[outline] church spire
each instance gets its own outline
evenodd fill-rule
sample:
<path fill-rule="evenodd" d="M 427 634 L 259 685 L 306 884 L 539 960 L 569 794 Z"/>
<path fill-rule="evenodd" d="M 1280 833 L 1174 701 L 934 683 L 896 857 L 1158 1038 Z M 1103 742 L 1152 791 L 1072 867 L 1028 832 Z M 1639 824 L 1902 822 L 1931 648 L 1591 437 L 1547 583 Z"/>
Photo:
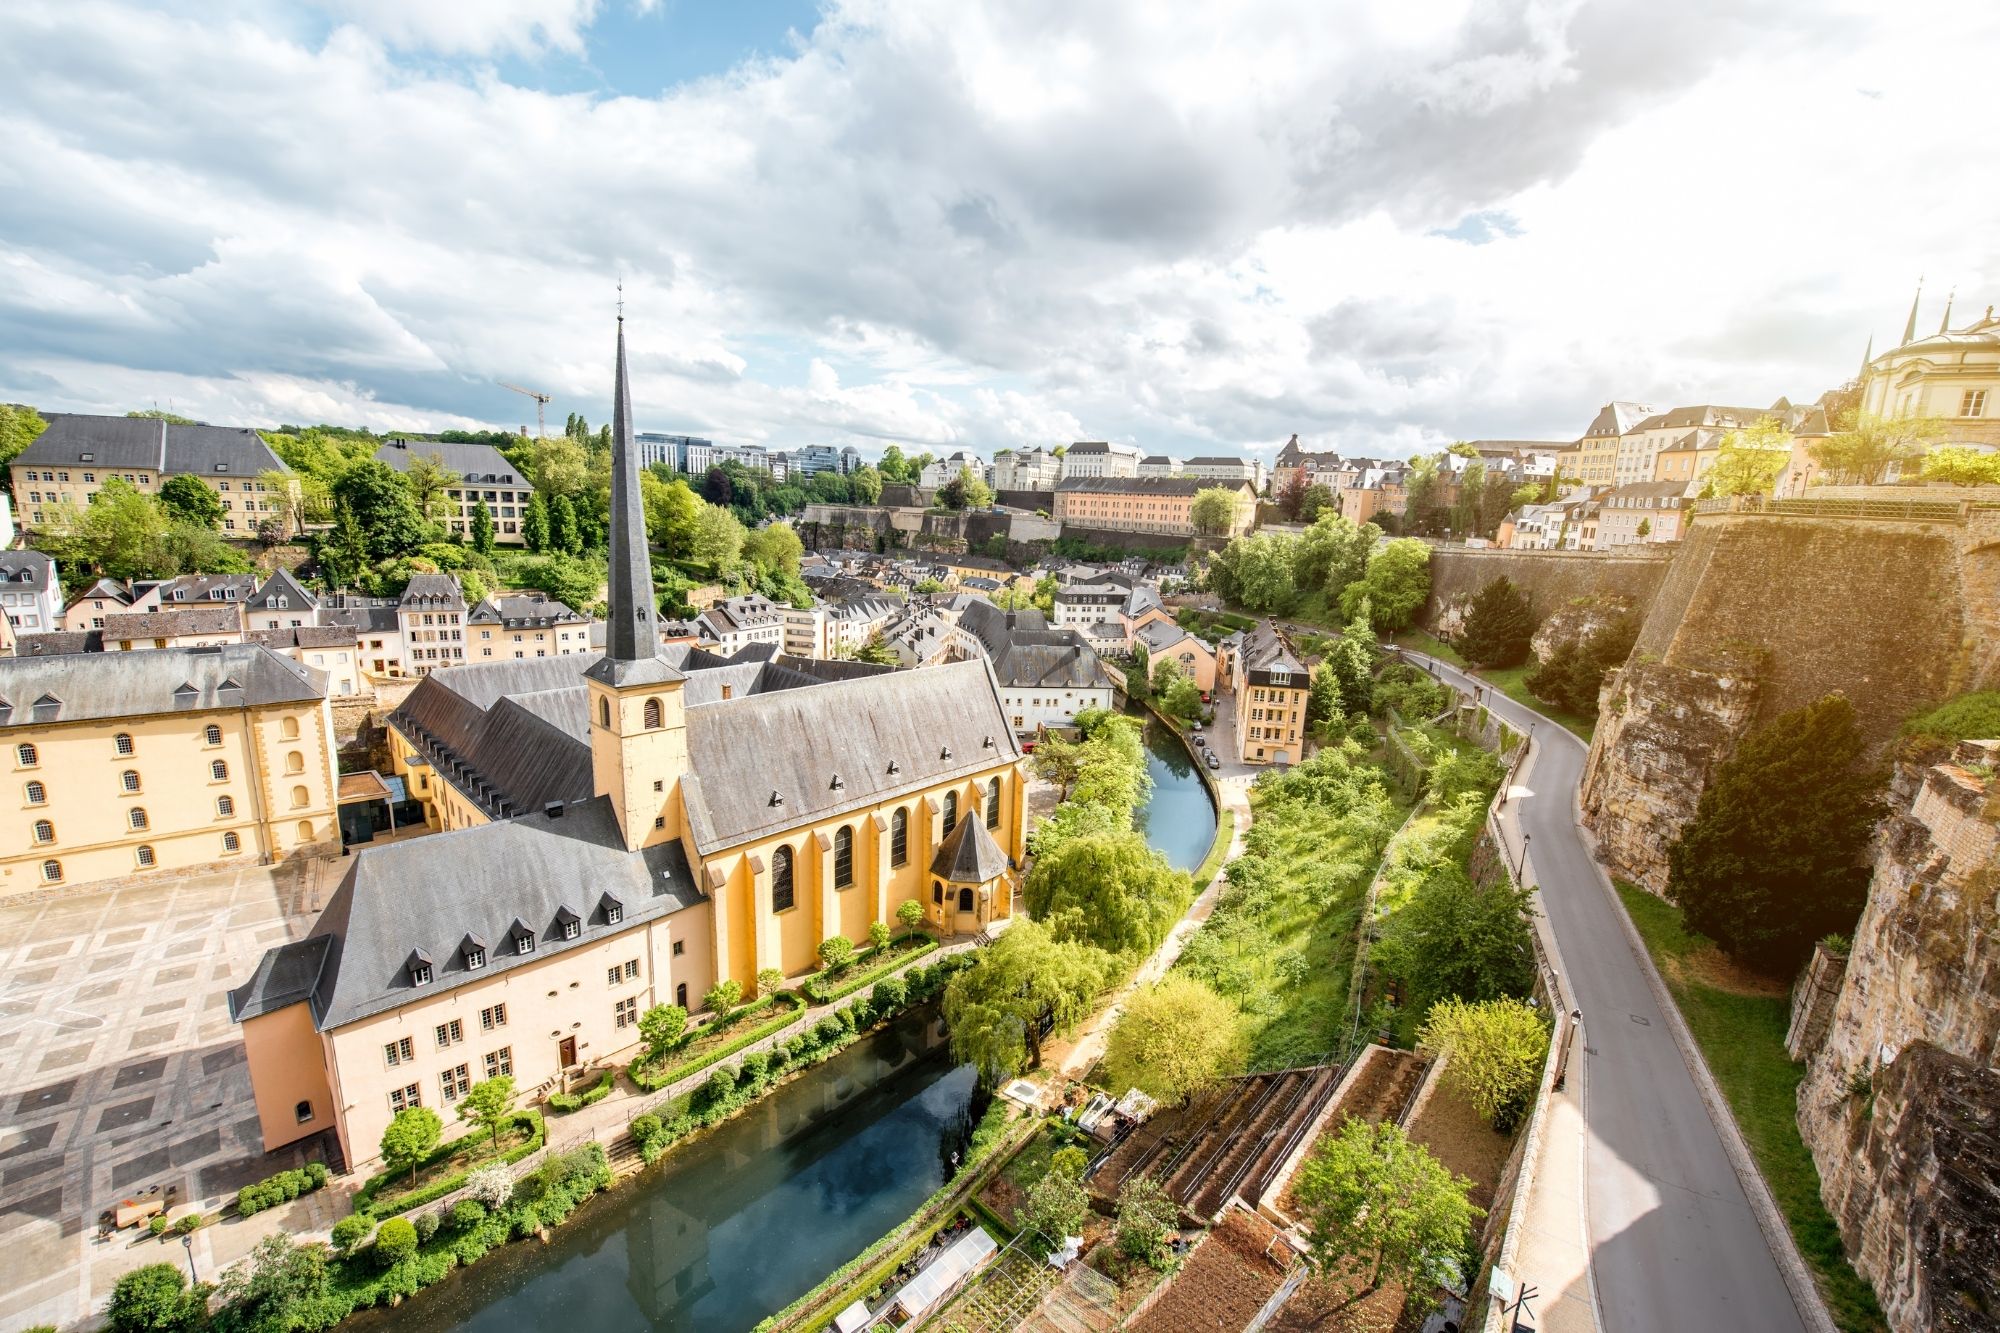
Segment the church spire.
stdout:
<path fill-rule="evenodd" d="M 1952 306 L 1955 299 L 1955 288 L 1948 295 L 1947 302 L 1938 332 L 1941 335 L 1949 332 L 1949 321 L 1951 316 Z"/>
<path fill-rule="evenodd" d="M 1872 333 L 1868 339 L 1857 382 L 1865 381 L 1873 359 L 1872 350 Z"/>
<path fill-rule="evenodd" d="M 650 661 L 658 656 L 659 644 L 655 616 L 656 607 L 646 537 L 637 454 L 633 437 L 621 294 L 618 324 L 612 434 L 612 469 L 609 523 L 609 575 L 606 659 L 613 662 Z"/>
<path fill-rule="evenodd" d="M 1915 333 L 1918 310 L 1921 301 L 1922 279 L 1920 278 L 1902 339 L 1902 344 L 1907 344 L 1915 340 Z"/>

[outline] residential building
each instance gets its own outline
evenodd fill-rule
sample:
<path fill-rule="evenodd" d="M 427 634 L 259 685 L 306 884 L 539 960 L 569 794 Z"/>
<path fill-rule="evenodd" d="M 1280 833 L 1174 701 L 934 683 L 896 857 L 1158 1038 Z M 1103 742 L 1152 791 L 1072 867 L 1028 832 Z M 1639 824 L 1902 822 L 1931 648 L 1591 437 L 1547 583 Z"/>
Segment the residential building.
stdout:
<path fill-rule="evenodd" d="M 975 600 L 960 615 L 959 628 L 974 647 L 961 655 L 983 657 L 992 670 L 1009 723 L 1016 734 L 1030 735 L 1045 727 L 1072 726 L 1078 712 L 1087 709 L 1110 709 L 1114 704 L 1114 682 L 1096 653 L 1075 630 L 1051 628 L 1040 610 L 1004 611 L 987 601 Z"/>
<path fill-rule="evenodd" d="M 0 815 L 0 894 L 78 885 L 154 871 L 173 872 L 231 862 L 250 864 L 338 844 L 335 822 L 335 751 L 324 677 L 257 646 L 234 644 L 222 648 L 0 658 L 0 732 L 18 800 Z"/>
<path fill-rule="evenodd" d="M 639 1015 L 659 1003 L 698 1009 L 708 988 L 727 977 L 754 994 L 762 968 L 794 976 L 818 967 L 817 945 L 836 934 L 856 941 L 914 900 L 938 933 L 974 934 L 1011 915 L 1025 839 L 1026 778 L 988 666 L 970 661 L 905 675 L 842 663 L 820 676 L 768 661 L 735 662 L 695 649 L 672 661 L 659 653 L 620 331 L 613 428 L 610 601 L 605 655 L 483 663 L 440 670 L 417 686 L 390 721 L 400 770 L 418 777 L 464 821 L 447 832 L 360 851 L 307 935 L 271 949 L 229 1001 L 241 1025 L 265 1144 L 273 1148 L 331 1127 L 350 1165 L 366 1166 L 395 1111 L 419 1103 L 449 1113 L 474 1080 L 505 1072 L 530 1088 L 569 1079 L 636 1053 Z"/>
<path fill-rule="evenodd" d="M 1190 513 L 1196 493 L 1219 486 L 1236 490 L 1236 509 L 1225 531 L 1211 535 L 1226 539 L 1248 531 L 1255 520 L 1255 494 L 1248 483 L 1211 482 L 1195 478 L 1082 477 L 1060 480 L 1055 493 L 1054 518 L 1065 525 L 1088 529 L 1147 533 L 1188 539 L 1196 535 Z"/>
<path fill-rule="evenodd" d="M 318 598 L 287 570 L 279 569 L 250 594 L 244 605 L 246 625 L 252 631 L 305 627 L 319 625 Z"/>
<path fill-rule="evenodd" d="M 1202 456 L 1188 459 L 1180 465 L 1178 475 L 1194 476 L 1205 480 L 1231 482 L 1239 481 L 1248 482 L 1259 494 L 1263 491 L 1266 479 L 1264 464 L 1259 460 L 1225 456 Z"/>
<path fill-rule="evenodd" d="M 1715 444 L 1732 431 L 1745 429 L 1771 413 L 1769 409 L 1701 405 L 1677 408 L 1645 418 L 1621 436 L 1614 465 L 1613 486 L 1656 479 L 1656 461 L 1661 452 L 1670 448 L 1685 449 Z"/>
<path fill-rule="evenodd" d="M 495 542 L 506 545 L 524 545 L 523 523 L 534 488 L 493 445 L 471 443 L 392 439 L 380 446 L 374 458 L 400 472 L 406 472 L 415 458 L 432 458 L 460 478 L 460 484 L 446 491 L 451 509 L 431 517 L 444 523 L 451 533 L 470 539 L 476 504 L 484 503 L 492 520 Z"/>
<path fill-rule="evenodd" d="M 1182 474 L 1182 461 L 1170 455 L 1147 455 L 1140 458 L 1135 475 L 1139 477 L 1173 477 Z"/>
<path fill-rule="evenodd" d="M 0 491 L 0 549 L 11 549 L 18 534 L 14 515 L 12 496 Z"/>
<path fill-rule="evenodd" d="M 261 646 L 303 665 L 324 673 L 328 695 L 337 697 L 353 695 L 367 687 L 357 631 L 349 625 L 330 624 L 254 629 L 244 632 L 244 642 Z"/>
<path fill-rule="evenodd" d="M 102 628 L 104 616 L 128 609 L 132 601 L 132 592 L 122 581 L 109 578 L 99 578 L 70 602 L 63 614 L 61 628 L 66 631 L 82 631 Z"/>
<path fill-rule="evenodd" d="M 1130 636 L 1130 651 L 1142 661 L 1149 676 L 1157 662 L 1164 658 L 1176 662 L 1186 676 L 1191 677 L 1198 688 L 1205 692 L 1214 691 L 1218 677 L 1218 656 L 1215 649 L 1169 619 L 1150 620 Z"/>
<path fill-rule="evenodd" d="M 977 454 L 963 450 L 957 450 L 946 456 L 926 464 L 920 472 L 919 485 L 928 488 L 940 488 L 957 479 L 962 471 L 968 471 L 972 477 L 983 482 L 988 480 L 991 472 L 987 465 Z"/>
<path fill-rule="evenodd" d="M 539 592 L 488 596 L 466 615 L 468 660 L 482 661 L 498 658 L 538 658 L 590 653 L 590 618 L 560 601 Z"/>
<path fill-rule="evenodd" d="M 12 461 L 13 495 L 21 508 L 21 525 L 31 528 L 49 524 L 62 504 L 81 509 L 103 485 L 117 478 L 148 494 L 156 494 L 167 479 L 179 475 L 195 475 L 216 490 L 224 508 L 223 532 L 249 537 L 267 517 L 284 521 L 290 507 L 280 485 L 264 479 L 264 474 L 286 470 L 255 430 L 204 425 L 179 426 L 158 419 L 50 413 L 48 428 Z"/>
<path fill-rule="evenodd" d="M 161 581 L 134 583 L 133 598 L 126 610 L 134 612 L 212 608 L 226 608 L 241 614 L 241 609 L 258 587 L 256 575 L 248 574 L 187 574 Z"/>
<path fill-rule="evenodd" d="M 1582 534 L 1583 549 L 1610 550 L 1641 544 L 1678 541 L 1682 536 L 1687 482 L 1667 479 L 1630 484 L 1612 489 L 1598 500 L 1593 533 Z"/>
<path fill-rule="evenodd" d="M 689 450 L 705 450 L 713 448 L 714 441 L 703 437 L 655 432 L 638 432 L 635 437 L 642 467 L 663 465 L 679 473 L 688 474 L 694 470 L 689 465 Z"/>
<path fill-rule="evenodd" d="M 33 550 L 0 550 L 0 618 L 5 618 L 13 634 L 37 634 L 61 630 L 65 624 L 64 598 L 58 570 L 53 560 L 42 552 Z"/>
<path fill-rule="evenodd" d="M 405 671 L 421 676 L 441 667 L 461 664 L 466 660 L 464 635 L 466 606 L 460 585 L 455 576 L 440 574 L 414 575 L 397 601 L 397 620 L 402 642 Z"/>
<path fill-rule="evenodd" d="M 1613 400 L 1603 406 L 1582 435 L 1558 460 L 1559 474 L 1588 486 L 1610 487 L 1618 483 L 1618 460 L 1621 442 L 1626 434 L 1655 414 L 1654 408 L 1634 402 Z"/>
<path fill-rule="evenodd" d="M 346 593 L 330 593 L 320 598 L 320 620 L 323 625 L 349 627 L 355 631 L 360 665 L 363 672 L 379 676 L 395 677 L 408 674 L 403 625 L 397 599 Z"/>
<path fill-rule="evenodd" d="M 1064 583 L 1056 589 L 1052 602 L 1052 616 L 1056 628 L 1081 629 L 1103 622 L 1117 622 L 1119 612 L 1133 592 L 1131 585 L 1121 582 Z"/>
<path fill-rule="evenodd" d="M 1274 622 L 1264 621 L 1244 633 L 1239 645 L 1230 655 L 1230 687 L 1235 696 L 1235 726 L 1239 761 L 1254 764 L 1290 764 L 1303 756 L 1305 717 L 1311 675 Z"/>
<path fill-rule="evenodd" d="M 1086 441 L 1071 443 L 1062 456 L 1059 481 L 1081 478 L 1136 477 L 1141 453 L 1136 447 L 1120 443 Z"/>
<path fill-rule="evenodd" d="M 994 457 L 992 486 L 997 491 L 1052 491 L 1061 474 L 1062 461 L 1048 450 L 1038 447 L 1024 450 L 1003 450 Z"/>
<path fill-rule="evenodd" d="M 732 654 L 753 644 L 766 644 L 783 649 L 786 632 L 786 620 L 778 604 L 758 594 L 724 599 L 697 618 L 703 629 L 704 641 L 716 644 L 724 654 Z"/>
<path fill-rule="evenodd" d="M 1898 346 L 1881 355 L 1865 357 L 1861 383 L 1860 410 L 1878 416 L 1933 416 L 1941 419 L 1945 430 L 1941 443 L 1991 448 L 2000 447 L 2000 320 L 1990 304 L 1981 318 L 1954 329 L 1951 325 L 1951 304 L 1948 300 L 1937 332 L 1926 337 L 1917 336 L 1921 288 Z"/>
<path fill-rule="evenodd" d="M 123 652 L 211 647 L 244 642 L 244 622 L 240 606 L 209 606 L 150 611 L 129 611 L 105 615 L 101 641 L 105 652 Z"/>

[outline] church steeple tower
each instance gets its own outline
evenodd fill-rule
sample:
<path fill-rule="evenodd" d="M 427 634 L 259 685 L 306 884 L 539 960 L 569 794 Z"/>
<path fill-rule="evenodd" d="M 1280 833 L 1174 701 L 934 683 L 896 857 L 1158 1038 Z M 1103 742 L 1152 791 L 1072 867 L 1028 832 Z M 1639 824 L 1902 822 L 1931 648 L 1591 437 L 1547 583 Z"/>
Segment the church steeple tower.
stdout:
<path fill-rule="evenodd" d="M 1901 344 L 1905 345 L 1915 340 L 1916 323 L 1921 299 L 1922 285 L 1922 279 L 1920 278 L 1907 321 Z"/>
<path fill-rule="evenodd" d="M 614 393 L 609 542 L 608 617 L 605 654 L 585 672 L 595 793 L 611 799 L 628 849 L 680 836 L 680 778 L 687 766 L 683 674 L 661 657 L 635 443 L 621 307 L 618 324 Z"/>

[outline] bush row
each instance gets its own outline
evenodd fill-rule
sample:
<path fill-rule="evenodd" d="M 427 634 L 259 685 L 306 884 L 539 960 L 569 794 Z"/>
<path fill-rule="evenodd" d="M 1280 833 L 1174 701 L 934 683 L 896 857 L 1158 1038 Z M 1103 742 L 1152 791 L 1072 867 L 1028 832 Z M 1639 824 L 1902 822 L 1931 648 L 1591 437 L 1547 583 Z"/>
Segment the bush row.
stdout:
<path fill-rule="evenodd" d="M 404 1177 L 404 1172 L 384 1172 L 370 1178 L 355 1195 L 353 1211 L 380 1219 L 421 1207 L 462 1187 L 475 1167 L 441 1178 L 412 1193 L 378 1205 L 374 1202 L 376 1194 L 383 1188 Z M 494 1161 L 507 1165 L 518 1162 L 541 1148 L 546 1139 L 546 1125 L 540 1112 L 531 1109 L 514 1113 L 499 1131 L 503 1137 L 517 1128 L 525 1128 L 529 1134 L 527 1140 Z M 467 1143 L 465 1139 L 440 1144 L 417 1165 L 417 1172 L 445 1160 Z"/>
<path fill-rule="evenodd" d="M 249 1216 L 323 1187 L 329 1178 L 329 1168 L 322 1162 L 314 1161 L 301 1168 L 281 1171 L 260 1181 L 239 1189 L 236 1202 L 238 1213 L 243 1216 Z"/>
<path fill-rule="evenodd" d="M 706 1082 L 685 1099 L 676 1101 L 671 1115 L 641 1114 L 631 1122 L 630 1131 L 646 1163 L 652 1164 L 676 1141 L 699 1129 L 716 1125 L 761 1095 L 788 1074 L 829 1057 L 876 1024 L 938 996 L 951 976 L 971 962 L 969 955 L 959 954 L 882 979 L 868 996 L 822 1017 L 813 1025 L 764 1051 L 748 1052 L 734 1066 L 717 1068 Z"/>
<path fill-rule="evenodd" d="M 785 1012 L 756 1027 L 747 1029 L 737 1037 L 704 1055 L 664 1068 L 652 1067 L 643 1055 L 626 1068 L 627 1077 L 642 1091 L 655 1091 L 712 1065 L 791 1023 L 804 1003 L 794 992 L 780 991 L 745 1006 L 718 1022 L 732 1024 L 744 1017 L 767 1008 L 783 1007 Z M 718 1025 L 710 1024 L 699 1030 L 698 1035 L 707 1035 Z"/>
<path fill-rule="evenodd" d="M 607 1067 L 596 1084 L 582 1092 L 555 1092 L 546 1099 L 549 1109 L 559 1114 L 568 1114 L 602 1100 L 611 1092 L 615 1077 L 615 1071 Z"/>
<path fill-rule="evenodd" d="M 833 1003 L 855 993 L 901 967 L 915 957 L 922 956 L 939 946 L 934 938 L 922 936 L 914 940 L 899 941 L 880 950 L 865 950 L 838 972 L 824 971 L 806 979 L 801 988 L 813 1004 Z M 881 953 L 887 953 L 887 959 L 862 972 L 855 970 Z"/>

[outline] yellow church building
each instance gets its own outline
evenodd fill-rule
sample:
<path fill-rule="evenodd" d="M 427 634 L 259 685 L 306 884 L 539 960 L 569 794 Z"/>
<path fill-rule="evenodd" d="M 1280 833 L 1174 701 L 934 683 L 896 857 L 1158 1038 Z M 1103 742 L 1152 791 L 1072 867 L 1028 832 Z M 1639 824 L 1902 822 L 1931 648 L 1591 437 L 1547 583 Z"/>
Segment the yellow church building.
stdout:
<path fill-rule="evenodd" d="M 731 659 L 681 646 L 662 654 L 644 532 L 621 321 L 615 384 L 609 616 L 604 654 L 451 666 L 431 673 L 391 719 L 395 762 L 443 832 L 361 852 L 308 935 L 267 952 L 253 977 L 231 994 L 231 1014 L 241 1024 L 267 1149 L 333 1127 L 350 1165 L 373 1160 L 382 1131 L 399 1108 L 428 1104 L 446 1116 L 474 1082 L 504 1072 L 530 1090 L 633 1051 L 639 1014 L 659 1003 L 698 1009 L 708 988 L 728 977 L 752 994 L 762 968 L 796 976 L 815 968 L 819 943 L 837 934 L 858 942 L 914 899 L 939 934 L 976 933 L 1011 914 L 1026 837 L 1025 773 L 990 667 L 978 660 L 907 673 L 841 662 L 801 663 L 753 650 Z"/>

